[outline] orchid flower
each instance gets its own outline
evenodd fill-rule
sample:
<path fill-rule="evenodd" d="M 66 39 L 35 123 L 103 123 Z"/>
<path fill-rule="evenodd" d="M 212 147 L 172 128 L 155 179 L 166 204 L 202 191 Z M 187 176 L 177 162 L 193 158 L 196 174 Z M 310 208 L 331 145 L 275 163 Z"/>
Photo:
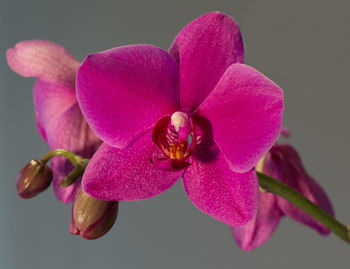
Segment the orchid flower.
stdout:
<path fill-rule="evenodd" d="M 34 102 L 37 127 L 41 136 L 49 145 L 51 149 L 62 148 L 76 153 L 88 158 L 96 151 L 101 142 L 89 127 L 81 112 L 77 102 L 75 91 L 75 82 L 76 72 L 80 63 L 74 58 L 61 46 L 48 41 L 37 40 L 19 42 L 15 47 L 7 51 L 7 61 L 12 70 L 25 77 L 36 77 L 37 79 L 34 88 Z M 76 191 L 80 186 L 80 180 L 68 187 L 62 189 L 59 185 L 60 181 L 73 167 L 70 162 L 62 157 L 58 157 L 51 160 L 51 166 L 54 175 L 53 180 L 53 187 L 56 195 L 59 200 L 66 203 L 72 201 Z"/>
<path fill-rule="evenodd" d="M 169 188 L 181 177 L 189 199 L 201 210 L 211 216 L 229 225 L 238 226 L 247 225 L 256 214 L 259 194 L 257 178 L 254 167 L 258 161 L 273 145 L 280 132 L 283 107 L 283 93 L 277 85 L 253 68 L 243 64 L 243 45 L 240 30 L 236 22 L 228 15 L 216 11 L 199 17 L 184 28 L 175 39 L 168 52 L 152 45 L 133 45 L 120 47 L 87 56 L 77 72 L 77 94 L 79 105 L 90 126 L 100 139 L 104 142 L 94 155 L 85 171 L 82 184 L 85 191 L 93 197 L 102 200 L 132 201 L 150 198 L 163 192 Z"/>
<path fill-rule="evenodd" d="M 258 213 L 254 221 L 244 227 L 232 227 L 232 234 L 238 244 L 242 250 L 247 251 L 255 249 L 268 240 L 276 229 L 282 216 L 287 216 L 297 221 L 314 229 L 322 235 L 327 235 L 330 231 L 322 224 L 300 209 L 293 205 L 288 201 L 278 195 L 262 192 L 260 194 L 260 203 Z M 303 166 L 300 158 L 297 152 L 291 145 L 285 144 L 276 144 L 271 149 L 259 163 L 257 170 L 277 179 L 281 181 L 297 191 L 314 203 L 318 205 L 334 217 L 333 208 L 325 192 L 319 184 L 312 178 L 308 175 Z"/>

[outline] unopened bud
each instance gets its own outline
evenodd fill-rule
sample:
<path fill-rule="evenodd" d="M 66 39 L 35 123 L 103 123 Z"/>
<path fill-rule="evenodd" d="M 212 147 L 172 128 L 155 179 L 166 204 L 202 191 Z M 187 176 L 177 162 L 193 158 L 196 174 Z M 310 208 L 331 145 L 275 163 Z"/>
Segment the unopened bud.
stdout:
<path fill-rule="evenodd" d="M 96 199 L 90 196 L 81 189 L 77 193 L 74 201 L 72 205 L 70 225 L 69 226 L 69 230 L 71 234 L 78 235 L 78 234 L 82 237 L 89 240 L 96 239 L 101 237 L 109 231 L 115 222 L 118 214 L 118 202 L 112 201 L 104 201 Z"/>
<path fill-rule="evenodd" d="M 46 164 L 39 160 L 32 160 L 24 166 L 24 167 L 20 172 L 17 177 L 17 181 L 16 185 L 18 194 L 21 197 L 25 199 L 31 198 L 42 192 L 47 189 L 50 185 L 52 180 L 53 174 L 50 168 Z"/>

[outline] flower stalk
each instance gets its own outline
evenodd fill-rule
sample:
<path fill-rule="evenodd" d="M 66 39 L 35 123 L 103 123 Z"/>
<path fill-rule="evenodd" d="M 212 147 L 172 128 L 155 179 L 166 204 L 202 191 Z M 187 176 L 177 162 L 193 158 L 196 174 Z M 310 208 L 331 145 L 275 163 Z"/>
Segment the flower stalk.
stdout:
<path fill-rule="evenodd" d="M 63 187 L 67 187 L 74 183 L 80 176 L 82 176 L 89 161 L 89 159 L 84 158 L 74 153 L 67 150 L 61 149 L 56 149 L 49 152 L 43 156 L 40 160 L 45 164 L 52 158 L 58 156 L 62 156 L 68 159 L 74 166 L 73 170 L 60 182 L 60 186 Z"/>
<path fill-rule="evenodd" d="M 260 188 L 267 192 L 277 195 L 287 200 L 304 211 L 311 216 L 320 222 L 342 239 L 348 243 L 350 243 L 350 225 L 347 226 L 338 221 L 324 210 L 284 183 L 265 174 L 257 172 Z M 69 151 L 61 149 L 57 149 L 49 152 L 40 159 L 43 163 L 47 163 L 52 158 L 58 156 L 62 156 L 66 158 L 74 165 L 74 169 L 61 181 L 60 186 L 62 187 L 66 187 L 74 183 L 76 179 L 83 175 L 89 160 Z"/>
<path fill-rule="evenodd" d="M 278 195 L 292 203 L 320 222 L 333 232 L 339 237 L 348 243 L 350 243 L 350 235 L 347 226 L 343 224 L 337 220 L 321 208 L 306 198 L 296 191 L 280 181 L 257 171 L 257 175 L 259 180 L 259 185 L 266 191 Z"/>

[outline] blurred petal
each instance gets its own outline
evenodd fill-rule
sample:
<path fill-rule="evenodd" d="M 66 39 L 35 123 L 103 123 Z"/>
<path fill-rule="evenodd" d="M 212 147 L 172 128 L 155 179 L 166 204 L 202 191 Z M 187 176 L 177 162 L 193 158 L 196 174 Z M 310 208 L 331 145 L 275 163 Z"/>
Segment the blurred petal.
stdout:
<path fill-rule="evenodd" d="M 234 63 L 243 63 L 244 59 L 243 44 L 239 27 L 233 18 L 225 14 L 218 12 L 211 12 L 200 17 L 193 21 L 188 25 L 178 34 L 170 48 L 169 51 L 179 65 L 180 81 L 180 101 L 181 109 L 185 111 L 193 111 L 207 96 L 217 83 L 222 75 L 229 66 Z"/>
<path fill-rule="evenodd" d="M 55 125 L 59 123 L 62 116 L 67 111 L 72 107 L 77 105 L 74 88 L 68 87 L 62 85 L 45 82 L 41 80 L 37 80 L 36 84 L 35 84 L 33 93 L 34 99 L 34 104 L 36 112 L 36 118 L 39 131 L 40 130 L 44 130 L 45 135 L 46 139 L 49 144 L 51 148 L 56 144 L 58 133 Z"/>
<path fill-rule="evenodd" d="M 283 102 L 283 94 L 280 88 L 274 83 L 262 74 L 253 68 L 243 64 L 232 64 L 225 73 L 215 88 L 201 105 L 198 110 L 199 114 L 209 120 L 212 125 L 213 133 L 213 138 L 222 151 L 232 170 L 238 172 L 244 172 L 250 170 L 269 149 L 279 136 L 282 122 Z"/>
<path fill-rule="evenodd" d="M 61 85 L 57 85 L 39 80 L 35 83 L 34 92 L 34 100 L 37 116 L 37 122 L 45 132 L 48 143 L 51 149 L 55 149 L 62 148 L 74 152 L 89 159 L 97 149 L 101 142 L 89 127 L 80 110 L 76 100 L 75 93 L 71 89 Z M 51 166 L 54 172 L 53 185 L 57 198 L 63 202 L 70 202 L 80 184 L 79 180 L 69 187 L 65 188 L 59 187 L 59 183 L 70 171 L 73 167 L 69 161 L 62 157 L 54 157 L 51 162 Z"/>
<path fill-rule="evenodd" d="M 59 83 L 68 86 L 74 87 L 75 81 L 75 73 L 80 63 L 74 58 L 61 46 L 51 42 L 42 40 L 31 40 L 29 41 L 24 41 L 17 43 L 15 47 L 8 49 L 6 55 L 8 63 L 12 70 L 25 77 L 36 77 L 44 81 L 54 83 Z"/>
<path fill-rule="evenodd" d="M 232 234 L 240 248 L 245 251 L 249 251 L 254 249 L 258 247 L 264 243 L 273 234 L 279 223 L 280 219 L 283 215 L 277 204 L 276 197 L 274 194 L 268 193 L 260 193 L 260 199 L 258 212 L 255 220 L 246 226 L 240 227 L 231 227 Z"/>
<path fill-rule="evenodd" d="M 258 206 L 258 184 L 255 169 L 244 173 L 236 173 L 230 170 L 229 166 L 217 147 L 212 145 L 212 152 L 207 152 L 208 146 L 199 144 L 196 149 L 196 154 L 189 159 L 190 165 L 187 169 L 183 177 L 183 184 L 189 198 L 195 206 L 205 213 L 231 226 L 240 226 L 247 225 L 256 214 Z M 216 157 L 210 160 L 206 159 L 208 155 L 214 156 L 212 153 L 216 150 Z"/>
<path fill-rule="evenodd" d="M 151 132 L 147 133 L 130 145 L 123 149 L 113 148 L 104 142 L 92 158 L 83 176 L 83 190 L 96 199 L 105 200 L 115 200 L 119 201 L 132 200 L 140 200 L 150 198 L 165 191 L 173 185 L 183 174 L 183 170 L 177 171 L 164 171 L 159 169 L 152 164 L 150 160 L 153 154 L 155 145 L 152 143 Z"/>
<path fill-rule="evenodd" d="M 102 140 L 113 147 L 124 148 L 151 128 L 159 118 L 166 114 L 171 114 L 176 111 L 177 103 L 177 87 L 178 73 L 176 63 L 167 52 L 157 47 L 149 45 L 133 45 L 116 48 L 88 56 L 84 61 L 77 75 L 77 92 L 78 100 L 84 115 L 94 131 Z"/>
<path fill-rule="evenodd" d="M 44 141 L 47 142 L 47 138 L 45 130 L 40 121 L 37 111 L 35 111 L 36 120 L 36 124 L 37 128 L 38 131 Z"/>
<path fill-rule="evenodd" d="M 318 205 L 330 214 L 334 216 L 332 205 L 325 192 L 317 182 L 308 175 L 303 166 L 300 158 L 298 154 L 292 146 L 286 144 L 284 145 L 275 145 L 271 150 L 271 155 L 266 161 L 271 164 L 263 171 L 267 174 L 280 180 L 299 192 L 314 203 Z M 329 231 L 324 225 L 320 223 L 303 211 L 279 196 L 277 199 L 279 206 L 283 212 L 285 214 L 297 221 L 309 226 L 317 231 L 321 234 L 325 235 L 329 233 Z"/>
<path fill-rule="evenodd" d="M 51 148 L 62 148 L 77 153 L 77 154 L 86 158 L 91 158 L 101 144 L 101 140 L 94 134 L 83 117 L 77 104 L 65 112 L 60 119 L 60 122 L 55 123 L 56 133 L 56 144 Z M 52 168 L 56 168 L 56 173 L 53 179 L 53 185 L 57 198 L 64 202 L 71 202 L 77 190 L 80 186 L 80 180 L 77 181 L 71 186 L 64 188 L 59 187 L 59 183 L 73 168 L 72 164 L 67 159 L 58 158 L 57 164 L 53 159 Z"/>

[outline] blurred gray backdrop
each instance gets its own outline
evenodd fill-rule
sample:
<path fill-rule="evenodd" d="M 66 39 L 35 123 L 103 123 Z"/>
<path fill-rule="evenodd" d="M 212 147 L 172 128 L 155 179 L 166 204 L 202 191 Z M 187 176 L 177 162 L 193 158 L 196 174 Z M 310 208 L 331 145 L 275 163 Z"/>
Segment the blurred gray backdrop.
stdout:
<path fill-rule="evenodd" d="M 229 14 L 237 20 L 242 30 L 246 54 L 246 63 L 258 69 L 280 85 L 285 90 L 285 105 L 284 124 L 291 128 L 292 136 L 289 141 L 301 152 L 306 169 L 322 184 L 331 198 L 338 217 L 346 223 L 350 223 L 349 139 L 350 135 L 349 117 L 350 83 L 349 67 L 350 57 L 350 2 L 346 0 L 321 1 L 317 0 L 262 0 L 202 1 L 179 0 L 175 1 L 159 0 L 138 1 L 86 0 L 79 1 L 67 0 L 54 1 L 44 0 L 0 0 L 0 129 L 0 166 L 1 176 L 0 199 L 0 269 L 15 268 L 123 268 L 243 268 L 348 268 L 350 247 L 335 236 L 322 237 L 312 230 L 289 219 L 283 219 L 275 235 L 259 249 L 248 253 L 241 252 L 232 238 L 228 227 L 200 212 L 188 201 L 180 182 L 164 194 L 146 201 L 121 203 L 118 221 L 112 230 L 104 237 L 95 241 L 88 241 L 68 233 L 70 206 L 57 202 L 51 190 L 31 200 L 22 200 L 16 196 L 15 179 L 18 171 L 29 159 L 38 158 L 49 149 L 41 139 L 35 127 L 32 99 L 32 87 L 35 80 L 22 78 L 8 68 L 5 58 L 5 50 L 19 41 L 29 39 L 46 39 L 61 44 L 81 61 L 87 54 L 121 45 L 137 43 L 150 43 L 167 49 L 175 35 L 191 20 L 209 11 L 218 10 Z"/>

